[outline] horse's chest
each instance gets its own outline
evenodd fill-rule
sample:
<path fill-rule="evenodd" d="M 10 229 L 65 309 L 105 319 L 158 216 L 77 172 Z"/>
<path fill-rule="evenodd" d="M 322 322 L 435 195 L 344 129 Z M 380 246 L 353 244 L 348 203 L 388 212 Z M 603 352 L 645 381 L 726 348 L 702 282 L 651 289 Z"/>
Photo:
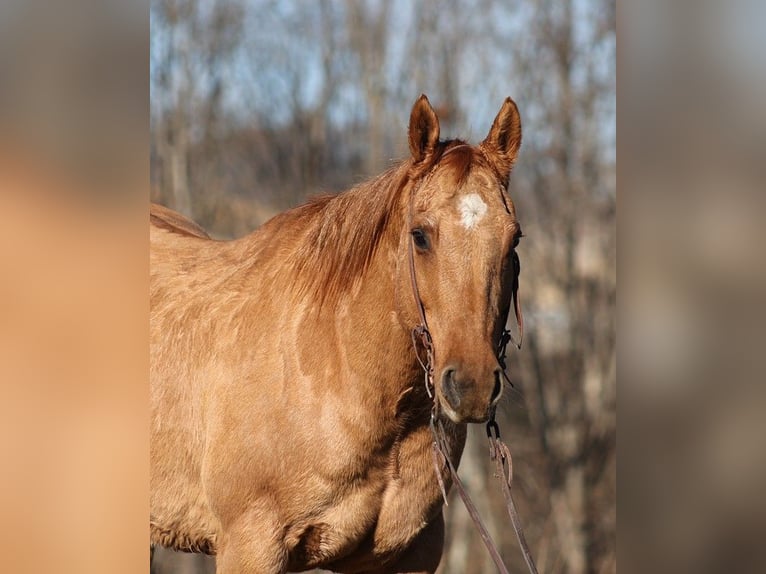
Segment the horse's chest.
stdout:
<path fill-rule="evenodd" d="M 418 535 L 439 513 L 443 501 L 436 477 L 431 450 L 432 439 L 427 429 L 422 429 L 394 442 L 385 456 L 380 458 L 374 470 L 367 475 L 368 479 L 359 482 L 356 487 L 323 512 L 323 516 L 300 533 L 292 555 L 303 566 L 330 566 L 338 571 L 353 570 L 370 562 L 377 563 L 395 556 L 404 551 Z M 456 444 L 455 454 L 458 459 L 462 444 Z M 346 555 L 342 560 L 334 560 L 339 555 Z"/>

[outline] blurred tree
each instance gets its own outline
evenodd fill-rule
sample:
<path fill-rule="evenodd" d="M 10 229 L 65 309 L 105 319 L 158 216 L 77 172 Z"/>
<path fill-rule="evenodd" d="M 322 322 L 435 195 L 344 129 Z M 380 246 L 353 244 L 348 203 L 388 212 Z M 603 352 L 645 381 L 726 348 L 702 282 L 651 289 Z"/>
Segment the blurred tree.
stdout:
<path fill-rule="evenodd" d="M 382 152 L 385 138 L 386 117 L 385 108 L 388 84 L 386 80 L 388 41 L 390 37 L 390 9 L 393 2 L 366 2 L 362 0 L 346 0 L 348 35 L 348 49 L 356 56 L 359 73 L 359 82 L 366 106 L 368 131 L 366 136 L 367 150 L 365 168 L 368 173 L 374 173 L 381 170 L 384 156 Z"/>
<path fill-rule="evenodd" d="M 614 124 L 603 120 L 614 117 L 615 82 L 613 65 L 615 34 L 614 8 L 611 2 L 575 2 L 571 0 L 547 0 L 532 14 L 525 27 L 524 43 L 515 44 L 514 63 L 522 80 L 518 88 L 536 124 L 526 142 L 517 180 L 523 194 L 521 202 L 534 261 L 524 273 L 525 293 L 531 293 L 535 313 L 526 356 L 528 375 L 524 396 L 546 457 L 550 488 L 551 515 L 555 525 L 558 545 L 568 573 L 606 571 L 614 567 L 616 512 L 614 502 L 615 485 L 616 379 L 615 252 Z M 546 313 L 560 323 L 548 335 L 538 327 Z"/>
<path fill-rule="evenodd" d="M 152 143 L 157 155 L 153 177 L 161 189 L 165 200 L 174 208 L 189 216 L 194 216 L 194 206 L 190 175 L 190 164 L 193 146 L 201 146 L 207 156 L 216 154 L 217 148 L 215 144 L 224 88 L 223 76 L 226 66 L 240 40 L 243 7 L 234 0 L 209 1 L 197 0 L 153 0 L 150 9 L 151 29 L 151 59 L 150 63 Z"/>

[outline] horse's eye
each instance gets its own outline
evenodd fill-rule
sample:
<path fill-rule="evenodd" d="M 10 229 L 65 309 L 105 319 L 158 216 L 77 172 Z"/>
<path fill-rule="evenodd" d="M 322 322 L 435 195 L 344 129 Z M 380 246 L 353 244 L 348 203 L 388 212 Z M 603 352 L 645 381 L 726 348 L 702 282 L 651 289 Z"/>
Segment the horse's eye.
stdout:
<path fill-rule="evenodd" d="M 419 228 L 414 228 L 411 232 L 415 246 L 422 250 L 427 250 L 429 247 L 429 242 L 428 237 L 426 233 L 423 229 Z"/>

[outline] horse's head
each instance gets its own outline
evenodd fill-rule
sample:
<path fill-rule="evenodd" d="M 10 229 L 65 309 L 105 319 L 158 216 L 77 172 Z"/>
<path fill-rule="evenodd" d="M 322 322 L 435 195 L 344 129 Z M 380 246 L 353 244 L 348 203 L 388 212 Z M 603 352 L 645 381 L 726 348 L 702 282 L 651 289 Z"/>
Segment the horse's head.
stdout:
<path fill-rule="evenodd" d="M 485 421 L 501 396 L 503 375 L 497 356 L 497 347 L 508 315 L 515 272 L 513 257 L 521 232 L 513 203 L 507 193 L 508 178 L 521 142 L 521 125 L 517 107 L 510 98 L 506 99 L 485 140 L 477 148 L 458 141 L 439 142 L 439 119 L 424 95 L 413 106 L 409 127 L 409 142 L 412 155 L 412 187 L 399 249 L 398 300 L 408 327 L 422 323 L 416 302 L 419 297 L 432 339 L 434 352 L 433 367 L 435 393 L 441 410 L 456 423 Z M 413 268 L 416 287 L 413 291 Z"/>

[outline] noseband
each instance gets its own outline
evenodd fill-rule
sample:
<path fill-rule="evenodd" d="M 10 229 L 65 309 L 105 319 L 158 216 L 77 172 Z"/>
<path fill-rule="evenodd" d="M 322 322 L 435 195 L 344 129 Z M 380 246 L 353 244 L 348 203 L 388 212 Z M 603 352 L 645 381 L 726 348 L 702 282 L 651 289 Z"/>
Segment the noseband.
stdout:
<path fill-rule="evenodd" d="M 465 489 L 448 454 L 449 450 L 443 424 L 438 415 L 439 402 L 436 394 L 433 380 L 434 344 L 428 325 L 424 307 L 418 288 L 414 259 L 414 238 L 410 237 L 408 243 L 408 258 L 411 285 L 416 306 L 418 310 L 420 323 L 412 329 L 411 334 L 415 355 L 425 374 L 425 389 L 433 404 L 431 413 L 430 426 L 433 436 L 433 451 L 434 467 L 445 505 L 448 505 L 446 490 L 439 460 L 447 467 L 459 494 L 494 562 L 502 574 L 509 573 L 473 502 Z M 500 439 L 499 427 L 495 419 L 495 407 L 491 407 L 489 420 L 486 427 L 489 443 L 490 459 L 496 463 L 497 471 L 496 475 L 501 483 L 507 509 L 526 563 L 532 574 L 538 573 L 526 540 L 511 493 L 512 477 L 512 460 L 510 450 Z M 506 373 L 506 351 L 509 341 L 521 350 L 524 323 L 518 293 L 520 270 L 520 261 L 517 253 L 513 249 L 511 257 L 514 272 L 511 291 L 511 297 L 519 333 L 518 343 L 506 326 L 507 314 L 504 318 L 502 333 L 496 349 L 496 357 L 506 380 L 513 386 Z M 415 189 L 410 198 L 408 229 L 412 229 Z M 421 356 L 418 347 L 418 340 L 425 351 L 425 360 Z"/>

